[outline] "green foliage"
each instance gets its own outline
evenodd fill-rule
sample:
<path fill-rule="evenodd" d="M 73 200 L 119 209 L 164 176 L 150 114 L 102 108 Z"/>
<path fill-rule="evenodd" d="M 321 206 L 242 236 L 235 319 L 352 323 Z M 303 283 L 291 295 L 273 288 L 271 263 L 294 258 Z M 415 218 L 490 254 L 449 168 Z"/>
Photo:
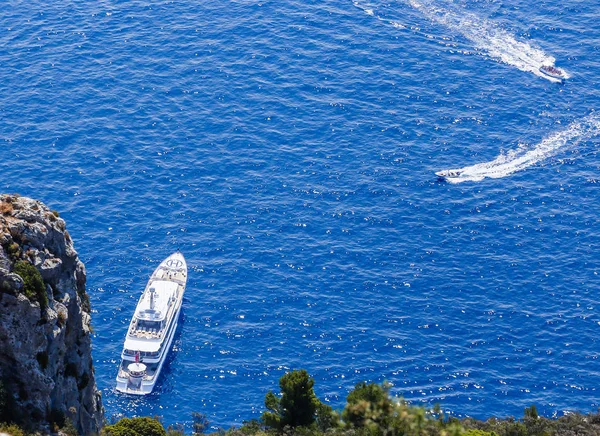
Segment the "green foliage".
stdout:
<path fill-rule="evenodd" d="M 173 425 L 169 425 L 167 429 L 167 436 L 185 436 L 185 432 L 184 427 L 182 424 L 177 424 Z"/>
<path fill-rule="evenodd" d="M 332 409 L 329 405 L 319 402 L 316 413 L 316 421 L 318 429 L 323 432 L 340 427 L 340 415 Z"/>
<path fill-rule="evenodd" d="M 518 420 L 512 417 L 502 419 L 492 418 L 486 421 L 480 421 L 470 418 L 466 418 L 460 421 L 461 424 L 467 431 L 466 435 L 471 436 L 487 435 L 498 436 L 538 436 L 561 435 L 575 435 L 579 434 L 592 435 L 600 435 L 600 413 L 584 415 L 579 413 L 574 413 L 563 416 L 556 419 L 550 419 L 538 415 L 536 406 L 525 407 L 523 419 Z M 478 431 L 482 433 L 472 433 Z"/>
<path fill-rule="evenodd" d="M 66 419 L 63 427 L 60 429 L 62 433 L 66 435 L 67 436 L 78 436 L 78 432 L 74 425 L 72 420 L 68 419 Z"/>
<path fill-rule="evenodd" d="M 17 261 L 14 266 L 13 272 L 19 275 L 23 279 L 24 285 L 24 294 L 31 300 L 39 302 L 41 309 L 44 309 L 48 304 L 48 300 L 43 279 L 40 273 L 34 265 L 26 261 Z"/>
<path fill-rule="evenodd" d="M 267 428 L 277 429 L 281 429 L 287 426 L 294 428 L 302 426 L 308 427 L 315 423 L 317 411 L 321 403 L 316 396 L 313 389 L 314 383 L 314 379 L 308 375 L 307 371 L 302 369 L 289 372 L 285 374 L 281 377 L 279 382 L 281 393 L 281 398 L 278 398 L 273 392 L 269 391 L 265 398 L 265 406 L 268 410 L 262 415 L 261 419 Z"/>
<path fill-rule="evenodd" d="M 239 432 L 243 433 L 245 435 L 254 435 L 262 431 L 262 426 L 261 422 L 255 419 L 253 419 L 249 421 L 243 421 L 243 425 L 239 428 Z"/>
<path fill-rule="evenodd" d="M 21 428 L 16 425 L 12 424 L 4 424 L 0 423 L 0 433 L 4 433 L 9 435 L 12 436 L 26 436 L 26 434 Z"/>
<path fill-rule="evenodd" d="M 340 425 L 340 415 L 317 399 L 313 390 L 314 380 L 304 371 L 293 371 L 280 378 L 281 398 L 270 392 L 265 397 L 266 411 L 259 420 L 245 421 L 240 429 L 221 430 L 213 436 L 431 436 L 503 436 L 600 435 L 600 413 L 585 415 L 574 413 L 555 419 L 549 419 L 539 415 L 535 406 L 526 408 L 522 419 L 509 418 L 481 421 L 471 418 L 445 418 L 439 406 L 430 409 L 412 406 L 402 399 L 391 397 L 389 385 L 362 382 L 356 385 L 354 390 L 347 396 L 347 404 L 343 412 L 344 426 Z M 115 424 L 105 427 L 103 436 L 184 436 L 182 426 L 170 426 L 167 433 L 156 418 L 125 418 Z M 313 413 L 310 424 L 291 426 L 288 415 L 302 416 L 298 413 L 292 414 L 283 405 L 294 408 L 305 406 L 307 399 L 313 401 L 305 408 Z M 194 413 L 193 435 L 204 434 L 209 425 L 204 414 Z M 0 407 L 1 411 L 2 387 L 0 383 Z M 268 420 L 272 418 L 272 425 L 267 425 Z M 142 426 L 137 420 L 144 420 Z"/>
<path fill-rule="evenodd" d="M 502 419 L 492 418 L 484 422 L 472 419 L 472 418 L 463 419 L 461 423 L 468 431 L 477 430 L 482 431 L 484 435 L 490 433 L 494 436 L 543 436 L 556 433 L 552 429 L 557 421 L 550 420 L 543 418 L 539 418 L 535 409 L 532 412 L 531 408 L 526 408 L 524 414 L 523 420 L 517 420 L 512 417 Z"/>
<path fill-rule="evenodd" d="M 315 422 L 316 409 L 320 402 L 313 391 L 314 379 L 308 375 L 307 370 L 300 370 L 298 371 L 292 371 L 283 375 L 279 382 L 282 395 L 280 400 L 281 422 L 283 426 L 289 425 L 291 427 L 308 426 Z"/>
<path fill-rule="evenodd" d="M 208 429 L 210 424 L 205 415 L 201 413 L 197 412 L 193 412 L 192 415 L 193 422 L 192 429 L 192 435 L 200 435 L 204 434 L 207 429 Z"/>
<path fill-rule="evenodd" d="M 263 423 L 267 428 L 278 429 L 280 428 L 281 419 L 280 402 L 279 398 L 275 396 L 275 395 L 272 391 L 268 391 L 265 397 L 265 401 L 264 403 L 267 410 L 262 414 L 261 419 Z"/>
<path fill-rule="evenodd" d="M 524 409 L 524 417 L 535 419 L 539 418 L 538 417 L 537 409 L 535 405 L 531 405 L 530 407 Z"/>
<path fill-rule="evenodd" d="M 123 418 L 114 424 L 106 426 L 103 431 L 104 436 L 167 436 L 167 433 L 163 426 L 156 418 L 144 417 L 139 417 L 137 418 Z"/>
<path fill-rule="evenodd" d="M 381 385 L 363 382 L 357 384 L 354 390 L 347 396 L 347 404 L 342 415 L 348 430 L 353 430 L 360 435 L 376 436 L 394 434 L 409 436 L 460 435 L 463 429 L 461 425 L 455 420 L 445 420 L 440 408 L 436 406 L 432 411 L 424 408 L 411 406 L 403 400 L 390 398 L 389 385 L 385 384 Z"/>
<path fill-rule="evenodd" d="M 17 242 L 13 242 L 4 247 L 7 253 L 11 259 L 15 260 L 19 258 L 21 254 L 21 250 L 19 245 Z"/>
<path fill-rule="evenodd" d="M 463 436 L 497 436 L 497 434 L 493 432 L 487 432 L 487 431 L 471 429 L 463 433 Z"/>
<path fill-rule="evenodd" d="M 386 384 L 380 385 L 373 383 L 360 382 L 356 385 L 354 390 L 350 392 L 347 398 L 347 405 L 343 412 L 343 419 L 349 426 L 360 427 L 380 426 L 387 427 L 390 425 L 394 410 L 394 405 L 389 396 L 389 386 Z"/>

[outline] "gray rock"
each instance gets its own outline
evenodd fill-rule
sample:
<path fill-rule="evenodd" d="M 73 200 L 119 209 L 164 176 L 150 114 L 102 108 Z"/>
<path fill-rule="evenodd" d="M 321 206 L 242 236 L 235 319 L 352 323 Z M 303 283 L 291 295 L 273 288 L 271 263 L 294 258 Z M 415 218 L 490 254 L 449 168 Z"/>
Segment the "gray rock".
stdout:
<path fill-rule="evenodd" d="M 0 195 L 0 379 L 14 398 L 16 420 L 44 433 L 49 432 L 52 422 L 63 417 L 70 419 L 80 434 L 87 435 L 99 433 L 103 421 L 103 410 L 100 393 L 96 387 L 91 350 L 91 344 L 89 303 L 85 289 L 86 278 L 84 265 L 78 258 L 64 221 L 38 201 L 18 196 Z M 36 266 L 45 284 L 48 298 L 47 307 L 42 308 L 39 302 L 27 298 L 23 278 L 12 272 L 16 261 L 24 261 Z"/>

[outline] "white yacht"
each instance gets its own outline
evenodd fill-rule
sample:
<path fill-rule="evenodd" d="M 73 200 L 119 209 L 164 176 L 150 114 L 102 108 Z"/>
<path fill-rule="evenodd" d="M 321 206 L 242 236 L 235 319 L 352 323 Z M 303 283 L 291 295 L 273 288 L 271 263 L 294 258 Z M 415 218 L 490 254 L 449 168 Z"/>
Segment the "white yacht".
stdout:
<path fill-rule="evenodd" d="M 187 266 L 182 253 L 176 252 L 163 261 L 152 274 L 138 303 L 127 333 L 122 354 L 122 358 L 117 377 L 117 391 L 137 395 L 145 395 L 151 393 L 158 379 L 173 340 L 178 321 L 187 279 Z"/>

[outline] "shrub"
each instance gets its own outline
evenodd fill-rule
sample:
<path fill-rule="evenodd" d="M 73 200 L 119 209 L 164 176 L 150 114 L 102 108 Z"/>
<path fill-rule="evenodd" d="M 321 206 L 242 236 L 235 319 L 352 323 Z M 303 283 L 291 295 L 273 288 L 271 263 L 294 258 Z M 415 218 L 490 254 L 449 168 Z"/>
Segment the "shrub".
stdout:
<path fill-rule="evenodd" d="M 243 421 L 242 425 L 239 429 L 240 432 L 246 435 L 254 435 L 262 431 L 262 425 L 259 420 L 253 419 L 252 419 L 248 421 Z"/>
<path fill-rule="evenodd" d="M 315 418 L 317 407 L 320 403 L 315 394 L 313 389 L 314 383 L 314 379 L 308 375 L 306 370 L 292 371 L 281 377 L 280 386 L 282 394 L 280 405 L 282 409 L 282 424 L 293 427 L 310 425 L 315 422 Z"/>
<path fill-rule="evenodd" d="M 209 422 L 204 414 L 197 412 L 193 412 L 192 415 L 193 422 L 192 433 L 194 435 L 200 435 L 204 434 L 209 427 Z"/>
<path fill-rule="evenodd" d="M 185 430 L 183 425 L 181 424 L 177 424 L 173 425 L 169 425 L 167 429 L 167 436 L 185 436 Z"/>
<path fill-rule="evenodd" d="M 319 416 L 319 427 L 330 428 L 335 420 L 332 409 L 322 404 L 316 396 L 313 389 L 315 379 L 311 378 L 305 369 L 288 372 L 279 379 L 281 398 L 277 397 L 272 391 L 268 392 L 265 398 L 265 406 L 267 410 L 260 418 L 267 428 L 280 430 L 288 426 L 292 428 L 313 426 Z"/>
<path fill-rule="evenodd" d="M 497 434 L 493 432 L 489 432 L 481 430 L 471 429 L 472 430 L 468 430 L 462 435 L 465 436 L 497 436 Z"/>
<path fill-rule="evenodd" d="M 334 429 L 340 426 L 340 415 L 335 411 L 329 405 L 319 402 L 316 413 L 316 421 L 318 429 L 322 432 L 325 432 L 330 429 Z"/>
<path fill-rule="evenodd" d="M 533 419 L 537 419 L 538 417 L 537 409 L 535 405 L 531 405 L 530 407 L 526 407 L 524 410 L 524 417 Z"/>
<path fill-rule="evenodd" d="M 13 424 L 0 424 L 0 433 L 4 433 L 9 435 L 12 436 L 24 436 L 26 435 L 24 431 L 19 427 Z"/>
<path fill-rule="evenodd" d="M 12 214 L 13 210 L 13 206 L 12 203 L 8 202 L 4 202 L 0 203 L 0 214 L 4 215 L 8 215 Z"/>
<path fill-rule="evenodd" d="M 21 254 L 21 250 L 19 244 L 15 242 L 13 242 L 9 244 L 4 246 L 7 253 L 9 257 L 13 260 L 15 260 L 19 258 Z"/>
<path fill-rule="evenodd" d="M 60 429 L 62 433 L 66 435 L 67 436 L 78 436 L 78 432 L 74 425 L 72 420 L 70 419 L 65 419 L 65 423 L 63 427 Z"/>
<path fill-rule="evenodd" d="M 167 436 L 166 431 L 161 423 L 157 419 L 148 417 L 140 417 L 136 418 L 123 418 L 113 425 L 109 425 L 104 428 L 103 434 L 107 436 Z"/>
<path fill-rule="evenodd" d="M 389 386 L 372 383 L 361 382 L 356 385 L 354 390 L 350 392 L 347 398 L 347 405 L 343 412 L 343 418 L 346 423 L 355 427 L 366 427 L 371 424 L 375 424 L 379 426 L 389 426 L 394 410 L 394 404 L 389 396 Z"/>
<path fill-rule="evenodd" d="M 14 266 L 13 272 L 19 275 L 23 279 L 25 295 L 31 300 L 40 302 L 39 303 L 42 310 L 48 305 L 48 300 L 43 279 L 36 267 L 30 263 L 25 261 L 17 261 Z"/>
<path fill-rule="evenodd" d="M 68 318 L 68 316 L 67 312 L 63 310 L 59 310 L 58 312 L 57 323 L 60 327 L 62 327 L 67 324 L 66 323 Z"/>

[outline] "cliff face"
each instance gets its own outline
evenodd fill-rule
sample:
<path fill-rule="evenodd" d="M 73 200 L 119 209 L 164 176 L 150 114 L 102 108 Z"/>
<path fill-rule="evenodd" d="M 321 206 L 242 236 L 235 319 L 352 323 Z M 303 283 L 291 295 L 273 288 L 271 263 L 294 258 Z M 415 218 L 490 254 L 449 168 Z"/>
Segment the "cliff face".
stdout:
<path fill-rule="evenodd" d="M 64 221 L 40 202 L 19 196 L 0 195 L 0 380 L 9 396 L 11 419 L 23 424 L 45 429 L 63 425 L 66 419 L 71 420 L 79 433 L 87 435 L 97 433 L 102 425 L 103 413 L 100 393 L 96 387 L 91 351 L 90 318 L 89 300 L 85 290 L 86 277 L 85 268 L 74 249 Z"/>

